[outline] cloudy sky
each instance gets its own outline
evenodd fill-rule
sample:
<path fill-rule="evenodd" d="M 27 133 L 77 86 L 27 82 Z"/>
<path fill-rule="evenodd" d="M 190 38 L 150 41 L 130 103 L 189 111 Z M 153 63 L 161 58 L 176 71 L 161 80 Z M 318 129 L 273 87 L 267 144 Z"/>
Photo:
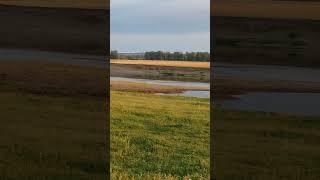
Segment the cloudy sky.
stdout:
<path fill-rule="evenodd" d="M 141 52 L 154 50 L 173 51 L 209 51 L 210 47 L 210 0 L 111 0 L 111 49 L 121 52 Z"/>

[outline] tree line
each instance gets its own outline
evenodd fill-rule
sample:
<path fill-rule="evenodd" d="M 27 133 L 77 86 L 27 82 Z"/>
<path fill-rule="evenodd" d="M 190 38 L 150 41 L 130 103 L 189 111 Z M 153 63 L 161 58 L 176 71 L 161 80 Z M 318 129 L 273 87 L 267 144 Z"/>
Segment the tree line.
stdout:
<path fill-rule="evenodd" d="M 118 51 L 114 50 L 110 52 L 111 59 L 136 59 L 155 60 L 167 60 L 186 61 L 209 61 L 210 59 L 210 53 L 206 52 L 173 52 L 157 51 L 153 51 L 145 52 L 143 56 L 130 56 L 126 55 L 124 56 L 118 53 Z"/>

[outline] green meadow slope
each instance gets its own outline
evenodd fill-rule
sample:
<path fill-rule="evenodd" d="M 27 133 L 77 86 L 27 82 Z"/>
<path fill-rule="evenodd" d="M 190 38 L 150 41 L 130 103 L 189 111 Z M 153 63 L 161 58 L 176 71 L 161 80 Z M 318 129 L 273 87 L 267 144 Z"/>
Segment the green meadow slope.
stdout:
<path fill-rule="evenodd" d="M 209 99 L 203 99 L 180 97 L 164 96 L 140 93 L 112 91 L 111 94 L 111 171 L 112 175 L 115 179 L 121 177 L 153 177 L 153 178 L 160 177 L 182 178 L 188 176 L 193 179 L 208 179 L 209 175 L 209 144 L 210 140 L 209 136 L 210 132 L 209 113 Z"/>

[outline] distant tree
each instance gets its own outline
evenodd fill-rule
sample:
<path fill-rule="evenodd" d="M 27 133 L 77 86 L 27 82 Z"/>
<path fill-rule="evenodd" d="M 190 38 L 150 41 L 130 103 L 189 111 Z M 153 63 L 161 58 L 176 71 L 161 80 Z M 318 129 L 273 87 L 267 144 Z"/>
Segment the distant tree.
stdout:
<path fill-rule="evenodd" d="M 110 58 L 113 59 L 119 59 L 119 55 L 117 50 L 112 50 L 110 54 Z"/>
<path fill-rule="evenodd" d="M 144 55 L 144 59 L 149 60 L 167 60 L 186 61 L 209 61 L 210 59 L 210 54 L 207 52 L 184 52 L 186 53 L 180 52 L 173 52 L 155 51 L 151 51 L 149 52 L 145 52 Z"/>

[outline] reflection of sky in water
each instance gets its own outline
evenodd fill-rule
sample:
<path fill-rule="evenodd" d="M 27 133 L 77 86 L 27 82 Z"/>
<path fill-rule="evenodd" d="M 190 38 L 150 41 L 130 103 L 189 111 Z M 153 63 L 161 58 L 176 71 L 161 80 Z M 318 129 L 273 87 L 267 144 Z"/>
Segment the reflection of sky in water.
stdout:
<path fill-rule="evenodd" d="M 206 99 L 210 98 L 210 91 L 185 91 L 181 93 L 168 94 L 162 93 L 156 93 L 160 95 L 176 96 L 182 96 L 191 97 L 202 98 L 206 98 Z"/>
<path fill-rule="evenodd" d="M 210 0 L 136 0 L 111 0 L 111 49 L 117 49 L 122 52 L 139 52 L 151 50 L 190 51 L 209 51 L 210 43 Z"/>
<path fill-rule="evenodd" d="M 277 112 L 282 112 L 294 114 L 313 115 L 320 116 L 320 110 L 319 112 L 320 102 L 320 93 L 263 93 L 258 92 L 254 93 L 250 93 L 242 95 L 238 95 L 239 100 L 230 100 L 222 102 L 222 107 L 241 110 L 252 111 Z"/>
<path fill-rule="evenodd" d="M 119 81 L 126 81 L 140 83 L 152 84 L 163 85 L 171 86 L 188 87 L 193 87 L 210 88 L 210 83 L 194 82 L 190 82 L 176 81 L 158 80 L 143 79 L 131 78 L 115 77 L 111 77 L 110 80 Z"/>
<path fill-rule="evenodd" d="M 320 83 L 320 69 L 307 68 L 297 67 L 266 65 L 249 65 L 237 64 L 219 63 L 215 63 L 213 72 L 215 77 L 220 78 L 233 78 L 249 80 L 270 81 L 274 80 L 293 81 L 307 82 Z"/>

